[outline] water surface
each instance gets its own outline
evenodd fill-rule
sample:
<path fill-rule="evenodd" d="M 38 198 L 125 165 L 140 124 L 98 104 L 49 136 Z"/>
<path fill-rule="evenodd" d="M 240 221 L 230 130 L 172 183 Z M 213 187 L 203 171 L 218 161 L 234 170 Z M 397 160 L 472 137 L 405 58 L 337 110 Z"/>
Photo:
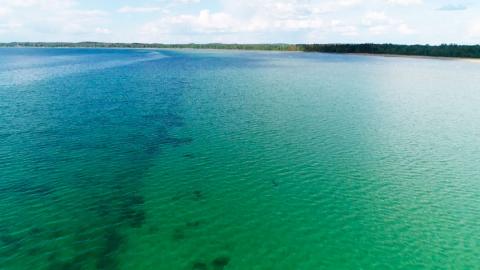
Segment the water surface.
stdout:
<path fill-rule="evenodd" d="M 298 53 L 224 51 L 85 49 L 0 49 L 0 269 L 309 269 L 475 269 L 480 263 L 480 123 L 479 64 L 464 61 Z"/>

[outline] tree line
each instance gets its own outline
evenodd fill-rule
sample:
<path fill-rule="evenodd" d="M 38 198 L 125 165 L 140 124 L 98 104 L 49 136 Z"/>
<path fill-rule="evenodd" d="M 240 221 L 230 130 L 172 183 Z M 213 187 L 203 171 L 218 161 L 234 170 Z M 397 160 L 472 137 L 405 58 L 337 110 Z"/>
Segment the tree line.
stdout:
<path fill-rule="evenodd" d="M 388 44 L 375 44 L 371 43 L 359 44 L 223 44 L 219 43 L 199 44 L 172 44 L 150 43 L 115 43 L 93 42 L 80 42 L 76 43 L 62 42 L 12 42 L 10 43 L 0 43 L 0 47 L 46 47 L 61 48 L 59 47 L 82 48 L 161 48 L 165 49 L 169 48 L 176 49 L 219 49 L 252 50 L 292 51 L 314 52 L 335 53 L 352 53 L 375 54 L 398 55 L 445 57 L 455 57 L 480 58 L 480 45 L 461 45 L 453 44 L 431 45 L 410 45 Z"/>
<path fill-rule="evenodd" d="M 431 45 L 408 45 L 386 44 L 314 44 L 310 45 L 299 45 L 302 47 L 302 51 L 315 52 L 340 53 L 355 53 L 376 54 L 399 55 L 423 56 L 442 57 L 457 57 L 480 58 L 480 45 L 467 45 L 445 44 L 435 46 Z"/>

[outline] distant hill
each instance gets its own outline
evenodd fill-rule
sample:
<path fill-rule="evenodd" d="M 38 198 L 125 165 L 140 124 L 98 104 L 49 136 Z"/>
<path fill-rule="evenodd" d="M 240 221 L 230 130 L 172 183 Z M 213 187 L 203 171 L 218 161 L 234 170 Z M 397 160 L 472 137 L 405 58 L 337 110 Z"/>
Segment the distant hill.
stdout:
<path fill-rule="evenodd" d="M 9 43 L 0 43 L 0 47 L 25 47 L 84 48 L 180 48 L 185 49 L 189 48 L 196 49 L 225 49 L 248 50 L 296 51 L 311 52 L 340 53 L 377 54 L 394 55 L 422 56 L 441 57 L 480 58 L 480 45 L 458 45 L 454 44 L 432 45 L 409 45 L 387 44 L 375 44 L 371 43 L 361 44 L 223 44 L 219 43 L 201 44 L 171 44 L 149 43 L 114 43 L 92 42 L 80 42 L 76 43 L 62 42 L 13 42 Z"/>

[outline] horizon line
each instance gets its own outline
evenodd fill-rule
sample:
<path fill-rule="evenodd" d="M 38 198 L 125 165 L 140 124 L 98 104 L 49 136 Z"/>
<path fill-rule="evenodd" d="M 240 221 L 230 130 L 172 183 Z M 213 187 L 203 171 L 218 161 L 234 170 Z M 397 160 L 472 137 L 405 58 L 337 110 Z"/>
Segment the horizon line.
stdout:
<path fill-rule="evenodd" d="M 299 45 L 390 45 L 413 46 L 480 46 L 480 43 L 463 44 L 457 43 L 403 43 L 381 42 L 363 42 L 353 43 L 343 42 L 307 43 L 309 42 L 301 43 L 273 42 L 269 43 L 247 43 L 229 42 L 225 43 L 223 42 L 216 42 L 198 43 L 194 42 L 186 43 L 174 43 L 152 42 L 136 42 L 106 41 L 91 41 L 85 40 L 87 41 L 1 41 L 0 44 L 17 44 L 34 43 L 43 44 L 54 43 L 77 44 L 86 43 L 109 44 L 133 44 L 156 45 L 292 45 L 290 46 Z"/>

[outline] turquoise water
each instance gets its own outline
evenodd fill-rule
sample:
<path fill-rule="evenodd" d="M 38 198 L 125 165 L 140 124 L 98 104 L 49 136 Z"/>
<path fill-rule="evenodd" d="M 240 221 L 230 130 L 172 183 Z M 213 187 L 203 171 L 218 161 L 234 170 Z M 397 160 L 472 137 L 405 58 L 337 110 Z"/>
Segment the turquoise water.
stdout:
<path fill-rule="evenodd" d="M 466 61 L 295 53 L 222 51 L 69 49 L 0 49 L 0 269 L 195 269 L 476 269 L 480 264 L 480 64 Z"/>

